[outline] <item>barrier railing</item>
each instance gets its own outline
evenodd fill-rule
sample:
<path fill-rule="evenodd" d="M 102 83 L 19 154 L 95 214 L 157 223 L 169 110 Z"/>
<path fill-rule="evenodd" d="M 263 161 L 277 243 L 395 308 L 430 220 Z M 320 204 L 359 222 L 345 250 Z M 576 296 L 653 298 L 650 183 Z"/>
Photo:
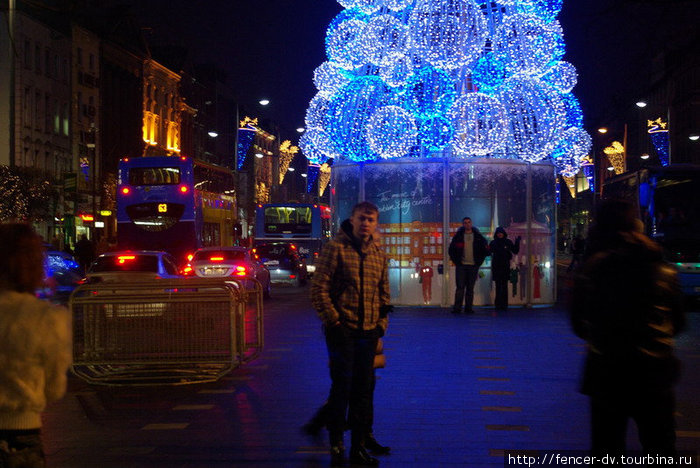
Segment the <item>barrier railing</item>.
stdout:
<path fill-rule="evenodd" d="M 192 278 L 141 282 L 107 282 L 81 286 L 74 291 L 68 303 L 73 315 L 73 372 L 88 382 L 115 385 L 140 384 L 181 384 L 216 380 L 239 365 L 256 357 L 264 344 L 263 331 L 262 288 L 259 282 L 250 278 L 220 280 Z"/>

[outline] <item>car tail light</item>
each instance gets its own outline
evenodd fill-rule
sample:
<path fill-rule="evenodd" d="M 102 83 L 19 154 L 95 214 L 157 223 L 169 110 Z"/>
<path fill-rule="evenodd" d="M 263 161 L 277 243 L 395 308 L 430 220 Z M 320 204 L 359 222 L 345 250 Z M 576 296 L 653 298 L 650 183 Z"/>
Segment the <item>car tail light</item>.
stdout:
<path fill-rule="evenodd" d="M 121 255 L 117 257 L 117 263 L 122 264 L 126 263 L 125 262 L 134 260 L 137 257 L 134 255 Z"/>
<path fill-rule="evenodd" d="M 295 279 L 296 277 L 296 275 L 292 274 L 290 275 L 289 276 L 290 279 Z"/>
<path fill-rule="evenodd" d="M 221 262 L 225 259 L 224 258 L 223 256 L 211 256 L 210 259 L 210 261 L 215 262 Z"/>
<path fill-rule="evenodd" d="M 191 252 L 190 254 L 187 254 L 186 257 L 188 263 L 191 262 L 194 256 Z"/>
<path fill-rule="evenodd" d="M 245 276 L 247 271 L 245 266 L 236 266 L 235 271 L 235 275 L 238 276 Z"/>
<path fill-rule="evenodd" d="M 182 275 L 185 276 L 189 276 L 194 274 L 194 271 L 192 267 L 189 264 L 183 268 L 181 272 Z"/>
<path fill-rule="evenodd" d="M 128 195 L 130 192 L 131 191 L 129 187 L 122 187 L 121 189 L 121 193 L 124 195 Z"/>
<path fill-rule="evenodd" d="M 183 194 L 185 194 L 189 191 L 189 187 L 186 185 L 182 185 L 179 187 L 179 191 Z"/>
<path fill-rule="evenodd" d="M 290 246 L 292 250 L 296 250 L 298 248 L 293 244 L 290 245 Z"/>

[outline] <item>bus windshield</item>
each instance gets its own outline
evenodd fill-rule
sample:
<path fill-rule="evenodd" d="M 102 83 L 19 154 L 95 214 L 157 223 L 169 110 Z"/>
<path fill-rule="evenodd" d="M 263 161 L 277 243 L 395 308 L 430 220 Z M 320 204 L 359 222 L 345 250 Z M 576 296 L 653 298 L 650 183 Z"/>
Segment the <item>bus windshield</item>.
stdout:
<path fill-rule="evenodd" d="M 267 234 L 311 234 L 312 226 L 312 210 L 310 206 L 277 206 L 271 207 L 269 206 L 264 208 L 264 232 Z"/>
<path fill-rule="evenodd" d="M 129 171 L 129 184 L 133 186 L 162 185 L 176 185 L 180 183 L 180 169 L 176 167 L 145 167 L 141 168 L 131 168 Z"/>
<path fill-rule="evenodd" d="M 680 173 L 658 175 L 655 182 L 656 187 L 653 198 L 656 229 L 656 236 L 663 238 L 664 244 L 672 242 L 676 243 L 680 240 L 697 239 L 700 232 L 700 226 L 698 222 L 700 214 L 700 199 L 697 195 L 700 191 L 700 179 Z"/>

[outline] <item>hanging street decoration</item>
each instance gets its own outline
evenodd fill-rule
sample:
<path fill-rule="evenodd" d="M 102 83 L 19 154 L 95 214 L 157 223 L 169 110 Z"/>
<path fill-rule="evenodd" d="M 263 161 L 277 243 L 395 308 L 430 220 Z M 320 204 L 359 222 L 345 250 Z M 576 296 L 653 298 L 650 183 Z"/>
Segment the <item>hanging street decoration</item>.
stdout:
<path fill-rule="evenodd" d="M 337 0 L 345 8 L 329 24 L 325 44 L 327 61 L 317 67 L 313 79 L 318 92 L 309 105 L 306 116 L 306 132 L 298 142 L 304 154 L 313 164 L 322 164 L 330 159 L 360 162 L 399 158 L 503 158 L 533 162 L 551 160 L 560 174 L 569 177 L 577 173 L 591 148 L 591 138 L 583 129 L 583 118 L 580 105 L 574 94 L 577 78 L 575 65 L 563 60 L 565 49 L 562 29 L 557 19 L 564 0 L 498 0 L 490 3 L 477 0 Z"/>

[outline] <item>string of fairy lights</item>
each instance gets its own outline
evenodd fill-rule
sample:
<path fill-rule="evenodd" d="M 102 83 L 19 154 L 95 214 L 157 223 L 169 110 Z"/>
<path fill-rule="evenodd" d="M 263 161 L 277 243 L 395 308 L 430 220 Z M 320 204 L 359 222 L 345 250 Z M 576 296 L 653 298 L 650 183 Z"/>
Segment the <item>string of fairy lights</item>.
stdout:
<path fill-rule="evenodd" d="M 591 137 L 583 130 L 581 107 L 573 92 L 577 79 L 575 66 L 563 60 L 565 51 L 562 27 L 556 19 L 564 0 L 337 0 L 345 8 L 329 24 L 325 44 L 327 60 L 316 69 L 313 80 L 318 92 L 309 105 L 306 115 L 306 132 L 298 143 L 312 164 L 320 165 L 330 158 L 357 162 L 406 157 L 503 158 L 534 162 L 551 159 L 560 174 L 570 177 L 580 169 L 591 147 Z"/>

